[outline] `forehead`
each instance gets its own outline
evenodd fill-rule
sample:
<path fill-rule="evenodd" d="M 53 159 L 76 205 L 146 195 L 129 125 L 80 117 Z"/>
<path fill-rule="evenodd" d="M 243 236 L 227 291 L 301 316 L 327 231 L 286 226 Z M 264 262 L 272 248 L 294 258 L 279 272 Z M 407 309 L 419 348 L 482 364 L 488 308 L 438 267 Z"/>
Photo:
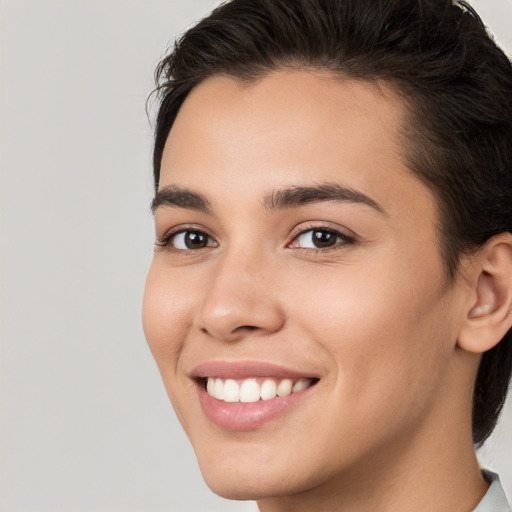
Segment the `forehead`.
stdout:
<path fill-rule="evenodd" d="M 429 196 L 427 189 L 411 173 L 402 154 L 403 144 L 400 134 L 404 132 L 405 107 L 391 88 L 385 84 L 336 77 L 331 74 L 301 71 L 280 71 L 248 83 L 241 83 L 227 76 L 212 76 L 193 90 L 183 105 L 167 140 L 162 160 L 160 188 L 175 184 L 220 196 L 240 184 L 239 198 L 245 200 L 266 194 L 273 189 L 291 185 L 306 186 L 321 182 L 336 182 L 378 197 L 378 202 L 394 202 L 398 193 L 402 197 L 412 194 L 411 200 L 416 201 L 418 195 Z"/>

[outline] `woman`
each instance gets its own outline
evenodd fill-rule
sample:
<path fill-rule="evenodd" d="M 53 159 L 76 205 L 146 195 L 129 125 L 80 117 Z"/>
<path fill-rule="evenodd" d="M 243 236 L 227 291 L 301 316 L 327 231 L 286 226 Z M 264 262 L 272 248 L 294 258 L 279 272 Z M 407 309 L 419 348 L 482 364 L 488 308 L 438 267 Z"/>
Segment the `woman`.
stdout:
<path fill-rule="evenodd" d="M 256 499 L 261 512 L 288 511 L 510 510 L 496 475 L 481 472 L 473 449 L 490 435 L 505 399 L 512 366 L 512 200 L 512 65 L 486 34 L 479 17 L 466 5 L 444 0 L 232 0 L 188 31 L 157 69 L 160 99 L 154 149 L 156 250 L 147 281 L 144 305 L 144 330 L 173 406 L 193 445 L 206 483 L 217 493 L 229 499 Z"/>

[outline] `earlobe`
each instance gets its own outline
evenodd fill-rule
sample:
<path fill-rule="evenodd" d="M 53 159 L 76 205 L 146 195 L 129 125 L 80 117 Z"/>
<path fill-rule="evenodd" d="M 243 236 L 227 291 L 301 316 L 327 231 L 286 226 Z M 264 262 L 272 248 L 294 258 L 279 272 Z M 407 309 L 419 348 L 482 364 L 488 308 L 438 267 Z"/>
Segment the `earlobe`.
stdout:
<path fill-rule="evenodd" d="M 504 233 L 489 240 L 479 251 L 472 265 L 472 280 L 474 289 L 473 300 L 469 307 L 465 321 L 458 338 L 458 346 L 464 350 L 475 353 L 482 353 L 492 348 L 500 341 L 510 328 L 512 324 L 512 234 Z"/>

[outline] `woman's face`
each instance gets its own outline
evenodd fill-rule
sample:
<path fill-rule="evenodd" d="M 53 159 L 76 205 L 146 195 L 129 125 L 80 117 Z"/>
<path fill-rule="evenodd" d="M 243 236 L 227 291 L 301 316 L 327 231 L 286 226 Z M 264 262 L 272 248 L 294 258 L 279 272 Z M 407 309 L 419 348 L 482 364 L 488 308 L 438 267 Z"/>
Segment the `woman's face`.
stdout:
<path fill-rule="evenodd" d="M 441 427 L 441 410 L 453 396 L 450 375 L 461 307 L 456 285 L 447 285 L 436 232 L 436 209 L 432 196 L 406 167 L 399 136 L 402 114 L 399 102 L 391 92 L 375 85 L 304 72 L 278 72 L 248 85 L 223 77 L 212 77 L 193 90 L 181 109 L 165 147 L 155 211 L 157 245 L 146 285 L 143 316 L 146 336 L 174 408 L 196 452 L 205 479 L 215 492 L 230 498 L 253 499 L 319 489 L 392 462 L 405 447 L 416 445 Z"/>

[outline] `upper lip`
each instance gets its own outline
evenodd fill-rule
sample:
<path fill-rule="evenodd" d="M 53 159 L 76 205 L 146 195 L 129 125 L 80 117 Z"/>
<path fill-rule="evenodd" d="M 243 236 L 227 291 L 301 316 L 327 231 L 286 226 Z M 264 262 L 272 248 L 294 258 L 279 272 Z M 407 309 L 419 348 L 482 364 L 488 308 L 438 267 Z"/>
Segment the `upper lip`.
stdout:
<path fill-rule="evenodd" d="M 227 379 L 227 378 L 236 379 L 241 379 L 253 377 L 272 377 L 278 379 L 283 379 L 318 378 L 316 374 L 306 373 L 289 368 L 276 364 L 257 361 L 235 361 L 220 360 L 216 361 L 209 361 L 198 364 L 191 372 L 191 378 L 204 378 L 211 377 Z"/>

